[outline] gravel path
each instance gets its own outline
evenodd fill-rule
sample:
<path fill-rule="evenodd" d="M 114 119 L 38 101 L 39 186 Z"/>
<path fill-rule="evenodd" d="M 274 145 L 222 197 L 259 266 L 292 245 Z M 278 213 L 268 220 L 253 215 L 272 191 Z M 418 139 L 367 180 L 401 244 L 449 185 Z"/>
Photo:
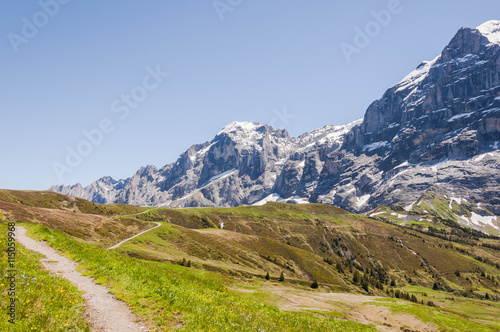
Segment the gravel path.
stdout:
<path fill-rule="evenodd" d="M 137 234 L 129 238 L 128 238 L 113 246 L 108 248 L 108 250 L 117 248 L 122 244 L 136 237 L 152 230 L 157 228 L 161 226 L 162 224 L 158 222 L 154 222 L 158 225 L 154 227 Z"/>
<path fill-rule="evenodd" d="M 96 284 L 89 276 L 83 276 L 80 272 L 76 271 L 77 263 L 57 253 L 55 249 L 44 243 L 36 241 L 26 235 L 26 229 L 20 225 L 16 230 L 16 240 L 21 244 L 28 249 L 45 255 L 47 258 L 41 260 L 42 265 L 47 269 L 53 272 L 58 276 L 66 279 L 76 285 L 79 290 L 81 291 L 86 302 L 86 317 L 91 327 L 92 331 L 121 332 L 142 332 L 148 331 L 147 327 L 137 322 L 137 319 L 125 303 L 116 299 L 109 291 L 106 287 Z"/>

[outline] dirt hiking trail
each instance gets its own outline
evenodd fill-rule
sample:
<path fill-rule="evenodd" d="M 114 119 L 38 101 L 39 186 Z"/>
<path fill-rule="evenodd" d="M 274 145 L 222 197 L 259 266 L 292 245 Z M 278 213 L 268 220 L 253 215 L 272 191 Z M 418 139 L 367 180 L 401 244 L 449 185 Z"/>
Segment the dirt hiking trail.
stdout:
<path fill-rule="evenodd" d="M 77 263 L 57 253 L 55 249 L 44 243 L 34 240 L 26 235 L 26 228 L 19 226 L 16 233 L 16 240 L 26 248 L 46 256 L 41 262 L 44 267 L 58 276 L 66 279 L 74 284 L 83 294 L 85 301 L 86 310 L 85 317 L 89 323 L 92 331 L 119 332 L 144 332 L 149 331 L 147 327 L 141 324 L 125 303 L 115 298 L 106 287 L 96 284 L 89 276 L 84 276 L 76 270 Z"/>

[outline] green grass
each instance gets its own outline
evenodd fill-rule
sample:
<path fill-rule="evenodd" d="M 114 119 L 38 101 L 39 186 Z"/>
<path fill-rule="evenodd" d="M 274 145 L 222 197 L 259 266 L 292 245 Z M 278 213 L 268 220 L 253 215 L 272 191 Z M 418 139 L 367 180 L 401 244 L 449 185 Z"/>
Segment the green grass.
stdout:
<path fill-rule="evenodd" d="M 423 321 L 435 324 L 441 329 L 445 331 L 496 331 L 500 325 L 500 303 L 491 301 L 483 301 L 475 299 L 459 297 L 455 297 L 449 293 L 435 290 L 421 286 L 407 285 L 403 290 L 416 295 L 419 300 L 423 300 L 424 302 L 431 301 L 436 304 L 439 308 L 434 308 L 415 304 L 407 301 L 392 299 L 393 300 L 385 299 L 377 300 L 392 308 L 395 313 L 406 313 L 414 315 Z"/>
<path fill-rule="evenodd" d="M 418 317 L 421 321 L 437 325 L 441 331 L 461 331 L 468 332 L 473 331 L 478 332 L 495 331 L 495 329 L 487 326 L 480 323 L 471 321 L 462 315 L 462 313 L 456 314 L 449 311 L 416 304 L 406 301 L 393 299 L 391 300 L 384 299 L 378 303 L 370 303 L 391 308 L 393 313 L 398 314 L 409 314 Z"/>
<path fill-rule="evenodd" d="M 91 331 L 82 316 L 84 309 L 82 296 L 75 286 L 63 279 L 52 276 L 40 265 L 39 260 L 42 256 L 25 249 L 20 245 L 16 245 L 16 259 L 15 266 L 17 270 L 16 277 L 16 299 L 17 303 L 15 324 L 8 323 L 7 307 L 10 300 L 9 291 L 10 282 L 6 277 L 8 265 L 6 249 L 7 245 L 7 223 L 0 223 L 0 266 L 2 277 L 0 283 L 0 301 L 2 309 L 2 317 L 0 321 L 0 331 L 24 332 L 29 331 Z"/>
<path fill-rule="evenodd" d="M 454 275 L 455 270 L 468 271 L 479 268 L 498 276 L 498 272 L 491 263 L 500 262 L 498 251 L 482 247 L 455 243 L 451 246 L 448 242 L 409 228 L 378 222 L 360 215 L 347 214 L 342 210 L 326 206 L 302 207 L 288 204 L 273 204 L 259 207 L 213 208 L 199 208 L 172 210 L 158 209 L 136 217 L 147 220 L 169 221 L 180 232 L 161 237 L 164 241 L 153 238 L 160 230 L 152 232 L 148 236 L 138 238 L 124 247 L 128 250 L 169 260 L 177 252 L 182 252 L 186 259 L 198 260 L 227 269 L 245 269 L 251 273 L 264 274 L 268 271 L 285 268 L 292 278 L 308 281 L 314 277 L 320 282 L 346 288 L 347 284 L 342 279 L 352 280 L 352 272 L 341 276 L 335 272 L 334 265 L 328 266 L 322 259 L 349 264 L 343 255 L 348 249 L 357 264 L 365 268 L 371 268 L 380 263 L 391 277 L 401 281 L 403 276 L 418 272 L 419 277 L 414 277 L 413 281 L 428 287 L 434 283 L 437 271 L 445 284 L 454 289 L 462 290 L 469 285 L 464 278 L 457 279 Z M 257 238 L 240 237 L 236 239 L 212 236 L 189 229 L 205 229 L 217 227 L 223 221 L 225 230 L 252 236 Z M 417 252 L 418 257 L 388 238 L 400 238 L 405 245 Z M 458 247 L 490 261 L 489 265 L 481 262 L 464 252 L 458 252 Z M 424 267 L 421 258 L 430 263 L 435 271 Z M 424 225 L 440 229 L 444 225 L 428 223 Z M 486 282 L 482 282 L 491 291 L 496 287 Z M 278 259 L 278 264 L 273 264 L 274 257 Z"/>
<path fill-rule="evenodd" d="M 181 331 L 220 331 L 224 330 L 243 331 L 375 331 L 372 327 L 343 320 L 316 317 L 311 314 L 281 311 L 275 307 L 235 294 L 224 287 L 221 278 L 215 274 L 163 263 L 135 259 L 91 245 L 78 242 L 68 237 L 39 225 L 28 225 L 30 233 L 41 239 L 47 240 L 52 246 L 66 253 L 81 264 L 98 282 L 109 285 L 113 293 L 130 305 L 134 312 L 159 330 L 168 330 L 176 326 Z"/>

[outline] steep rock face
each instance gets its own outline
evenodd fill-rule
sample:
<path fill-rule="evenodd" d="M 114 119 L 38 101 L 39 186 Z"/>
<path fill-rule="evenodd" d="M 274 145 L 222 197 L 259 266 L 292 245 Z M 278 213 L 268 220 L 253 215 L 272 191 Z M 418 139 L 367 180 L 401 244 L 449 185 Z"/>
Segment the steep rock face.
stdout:
<path fill-rule="evenodd" d="M 79 184 L 72 186 L 52 186 L 51 190 L 84 198 L 100 203 L 116 202 L 152 206 L 234 206 L 244 204 L 262 204 L 267 201 L 314 202 L 333 204 L 352 211 L 363 212 L 382 204 L 411 204 L 431 188 L 445 191 L 454 197 L 461 197 L 480 204 L 486 210 L 500 215 L 500 153 L 500 21 L 489 21 L 475 29 L 461 28 L 440 55 L 431 61 L 423 62 L 400 82 L 387 90 L 382 97 L 369 106 L 363 119 L 344 126 L 326 126 L 294 138 L 283 130 L 278 130 L 262 124 L 246 122 L 233 122 L 221 130 L 212 141 L 192 146 L 173 163 L 158 169 L 152 165 L 142 168 L 131 178 L 118 181 L 105 177 L 84 188 Z"/>
<path fill-rule="evenodd" d="M 500 66 L 499 47 L 500 21 L 489 21 L 476 29 L 462 28 L 438 57 L 429 62 L 423 62 L 399 83 L 387 90 L 383 97 L 370 105 L 361 124 L 348 133 L 344 145 L 338 153 L 329 156 L 322 178 L 323 183 L 312 197 L 313 201 L 324 202 L 361 212 L 382 203 L 389 204 L 414 200 L 433 185 L 438 184 L 450 190 L 481 199 L 487 196 L 478 194 L 478 190 L 498 192 L 498 176 L 493 177 L 494 181 L 484 183 L 484 179 L 498 173 L 498 164 L 494 163 L 488 171 L 469 161 L 472 157 L 499 149 L 500 133 Z M 490 211 L 500 212 L 498 199 L 488 199 Z M 475 187 L 481 183 L 486 186 L 473 191 L 466 189 Z M 396 170 L 401 169 L 405 165 L 403 178 Z"/>
<path fill-rule="evenodd" d="M 422 63 L 399 83 L 387 90 L 383 97 L 371 104 L 365 115 L 363 123 L 348 136 L 346 146 L 355 149 L 358 154 L 374 152 L 387 154 L 382 167 L 387 170 L 405 161 L 413 163 L 432 163 L 447 159 L 466 159 L 478 154 L 480 150 L 487 150 L 499 140 L 498 120 L 500 112 L 500 99 L 495 98 L 500 95 L 500 47 L 488 39 L 498 27 L 498 22 L 488 22 L 476 29 L 461 28 L 441 54 L 432 61 Z"/>

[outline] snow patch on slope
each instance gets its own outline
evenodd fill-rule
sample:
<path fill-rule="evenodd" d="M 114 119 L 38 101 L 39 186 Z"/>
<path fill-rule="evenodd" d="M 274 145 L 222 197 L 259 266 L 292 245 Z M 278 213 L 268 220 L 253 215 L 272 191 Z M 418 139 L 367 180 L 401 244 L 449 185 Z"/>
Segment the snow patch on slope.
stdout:
<path fill-rule="evenodd" d="M 234 121 L 224 127 L 218 134 L 219 135 L 223 133 L 233 133 L 242 131 L 244 132 L 248 132 L 253 131 L 262 125 L 256 122 L 244 122 Z"/>
<path fill-rule="evenodd" d="M 482 216 L 473 212 L 472 213 L 470 220 L 472 224 L 479 226 L 483 226 L 485 225 L 490 226 L 496 229 L 496 230 L 500 230 L 500 227 L 495 225 L 494 222 L 498 220 L 496 216 Z"/>
<path fill-rule="evenodd" d="M 454 201 L 457 202 L 458 205 L 461 205 L 463 203 L 467 203 L 467 200 L 465 199 L 453 197 L 451 197 L 450 200 L 449 204 L 449 208 L 452 209 L 452 206 Z"/>
<path fill-rule="evenodd" d="M 371 195 L 368 194 L 360 197 L 356 197 L 356 201 L 355 204 L 357 208 L 360 208 L 367 203 L 371 196 Z"/>
<path fill-rule="evenodd" d="M 326 137 L 318 142 L 323 143 L 327 141 L 333 142 L 337 142 L 342 140 L 345 135 L 354 127 L 362 123 L 364 119 L 359 119 L 357 120 L 352 122 L 346 125 L 335 126 L 333 131 L 325 136 Z"/>
<path fill-rule="evenodd" d="M 358 119 L 348 124 L 335 126 L 331 125 L 325 126 L 307 133 L 303 134 L 298 137 L 299 142 L 299 146 L 302 146 L 296 151 L 301 152 L 308 152 L 312 147 L 316 145 L 331 144 L 337 143 L 338 144 L 342 144 L 344 140 L 346 134 L 354 127 L 362 123 L 363 119 Z"/>
<path fill-rule="evenodd" d="M 265 125 L 255 122 L 232 122 L 223 128 L 217 135 L 225 134 L 229 136 L 242 148 L 249 148 L 254 147 L 260 150 L 259 140 L 263 139 L 264 133 L 259 130 L 261 128 Z"/>
<path fill-rule="evenodd" d="M 229 170 L 214 176 L 210 178 L 207 182 L 207 184 L 208 184 L 216 180 L 228 177 L 236 171 L 236 169 L 232 168 L 234 169 Z"/>
<path fill-rule="evenodd" d="M 395 92 L 399 92 L 408 88 L 416 86 L 426 78 L 431 68 L 437 61 L 440 57 L 440 55 L 430 61 L 425 61 L 420 64 L 416 69 L 409 74 L 400 82 L 395 86 L 399 86 Z"/>
<path fill-rule="evenodd" d="M 288 197 L 287 202 L 288 200 L 292 200 L 297 204 L 309 204 L 309 201 L 305 198 L 303 198 L 297 195 L 294 196 L 289 198 Z"/>
<path fill-rule="evenodd" d="M 482 24 L 476 28 L 478 30 L 492 43 L 500 44 L 500 21 L 496 20 L 491 20 Z"/>
<path fill-rule="evenodd" d="M 363 151 L 368 151 L 377 150 L 375 149 L 390 147 L 390 143 L 386 141 L 378 141 L 380 142 L 376 142 L 363 146 Z"/>
<path fill-rule="evenodd" d="M 257 206 L 261 206 L 264 205 L 268 202 L 278 202 L 283 200 L 283 199 L 279 194 L 275 193 L 269 195 L 263 199 L 251 205 Z"/>
<path fill-rule="evenodd" d="M 460 119 L 469 117 L 473 115 L 474 113 L 475 112 L 470 112 L 468 113 L 464 113 L 453 116 L 446 121 L 448 122 L 452 122 Z"/>

